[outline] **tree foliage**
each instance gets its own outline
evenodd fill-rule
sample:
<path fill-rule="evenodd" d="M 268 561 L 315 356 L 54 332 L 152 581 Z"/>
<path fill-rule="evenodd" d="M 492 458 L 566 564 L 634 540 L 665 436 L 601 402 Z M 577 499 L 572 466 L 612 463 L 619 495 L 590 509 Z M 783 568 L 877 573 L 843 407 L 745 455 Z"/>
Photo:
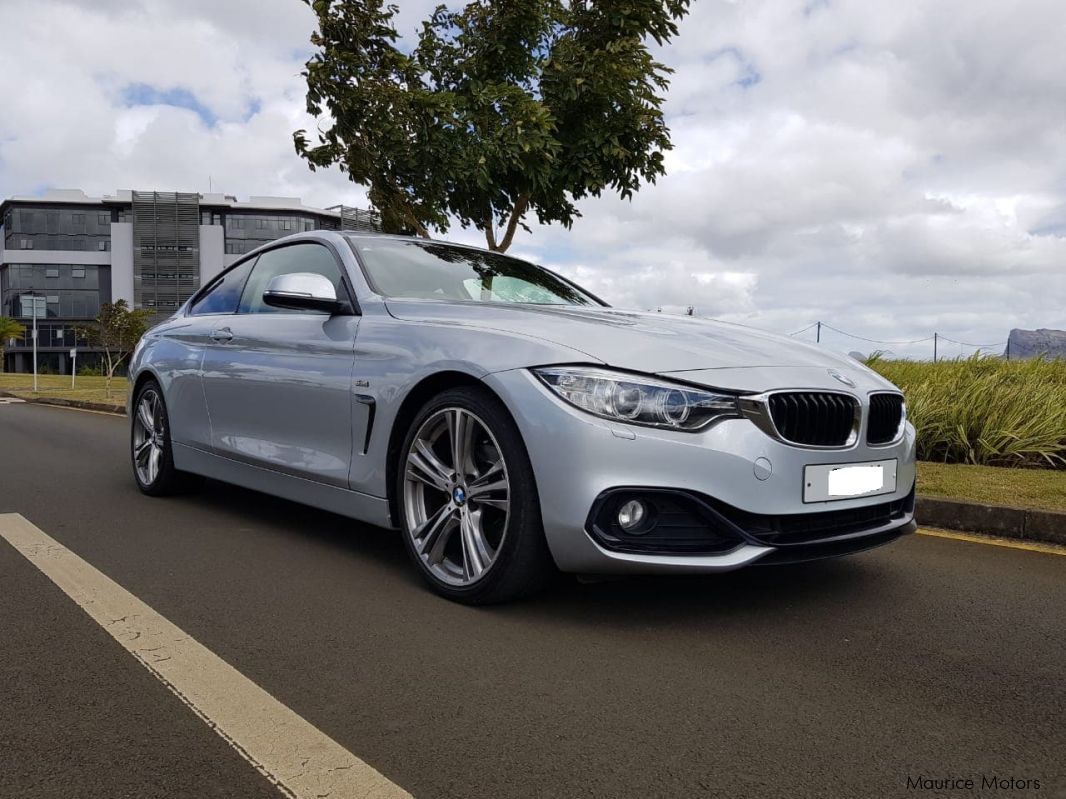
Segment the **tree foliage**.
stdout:
<path fill-rule="evenodd" d="M 26 328 L 23 324 L 10 317 L 0 316 L 0 372 L 4 371 L 5 365 L 6 347 L 8 342 L 12 339 L 21 338 L 25 333 Z"/>
<path fill-rule="evenodd" d="M 612 191 L 625 198 L 664 173 L 663 154 L 672 147 L 661 108 L 670 70 L 651 55 L 650 42 L 665 44 L 677 33 L 677 22 L 687 13 L 689 0 L 473 0 L 457 11 L 441 6 L 423 23 L 417 46 L 409 53 L 400 49 L 393 18 L 398 8 L 378 0 L 305 0 L 318 16 L 318 29 L 311 39 L 317 50 L 306 66 L 308 112 L 330 118 L 312 145 L 305 130 L 294 133 L 296 149 L 314 168 L 338 164 L 354 181 L 366 185 L 386 229 L 428 235 L 429 229 L 447 230 L 450 217 L 484 231 L 490 249 L 505 251 L 528 213 L 543 223 L 574 224 L 579 199 Z"/>
<path fill-rule="evenodd" d="M 130 309 L 125 299 L 120 299 L 113 303 L 104 303 L 94 322 L 87 327 L 78 330 L 78 336 L 85 338 L 90 347 L 102 350 L 106 382 L 107 397 L 111 396 L 111 383 L 116 370 L 131 354 L 148 327 L 148 323 L 153 314 L 152 310 L 142 310 Z"/>

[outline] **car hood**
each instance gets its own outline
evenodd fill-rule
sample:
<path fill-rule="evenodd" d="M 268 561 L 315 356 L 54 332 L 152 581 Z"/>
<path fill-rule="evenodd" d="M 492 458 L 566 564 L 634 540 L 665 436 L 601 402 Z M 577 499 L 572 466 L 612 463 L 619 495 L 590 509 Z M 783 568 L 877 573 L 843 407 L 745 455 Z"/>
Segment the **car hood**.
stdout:
<path fill-rule="evenodd" d="M 550 342 L 574 351 L 572 361 L 589 360 L 622 369 L 653 374 L 670 374 L 679 379 L 703 385 L 759 391 L 787 386 L 846 388 L 829 371 L 837 371 L 860 388 L 883 388 L 892 386 L 867 368 L 845 356 L 832 354 L 818 347 L 746 326 L 685 316 L 619 310 L 603 307 L 543 306 L 495 303 L 404 300 L 388 300 L 386 306 L 391 315 L 403 320 L 452 325 L 516 334 Z"/>

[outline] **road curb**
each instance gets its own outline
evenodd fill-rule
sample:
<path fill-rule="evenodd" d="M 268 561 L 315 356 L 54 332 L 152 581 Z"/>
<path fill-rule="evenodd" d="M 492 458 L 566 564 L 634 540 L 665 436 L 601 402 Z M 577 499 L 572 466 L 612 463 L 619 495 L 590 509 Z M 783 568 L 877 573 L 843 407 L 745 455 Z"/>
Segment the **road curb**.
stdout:
<path fill-rule="evenodd" d="M 22 396 L 6 391 L 0 391 L 0 397 L 7 397 L 21 399 L 28 403 L 42 404 L 101 412 L 121 416 L 126 416 L 125 410 L 110 404 L 79 400 L 73 400 L 51 397 L 32 397 Z"/>
<path fill-rule="evenodd" d="M 992 535 L 1012 539 L 1066 545 L 1066 513 L 976 503 L 919 495 L 916 504 L 916 518 L 920 525 Z"/>

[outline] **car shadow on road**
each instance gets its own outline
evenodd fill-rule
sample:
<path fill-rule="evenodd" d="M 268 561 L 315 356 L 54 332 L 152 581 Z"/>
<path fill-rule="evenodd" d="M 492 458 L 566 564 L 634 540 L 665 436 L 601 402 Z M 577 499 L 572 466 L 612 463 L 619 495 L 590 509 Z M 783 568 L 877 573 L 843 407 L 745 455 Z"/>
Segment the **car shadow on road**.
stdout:
<path fill-rule="evenodd" d="M 396 531 L 365 524 L 331 512 L 304 505 L 267 494 L 208 479 L 194 498 L 196 504 L 215 512 L 237 517 L 249 524 L 275 534 L 287 535 L 300 542 L 314 541 L 371 561 L 391 571 L 406 572 L 408 565 L 402 541 Z"/>
<path fill-rule="evenodd" d="M 571 575 L 559 575 L 544 591 L 534 597 L 502 605 L 472 609 L 438 600 L 442 614 L 478 612 L 500 619 L 569 619 L 584 624 L 626 627 L 686 619 L 749 618 L 785 610 L 801 614 L 823 606 L 868 601 L 871 593 L 890 596 L 904 588 L 893 560 L 879 555 L 893 546 L 840 559 L 779 566 L 752 567 L 731 572 L 707 575 L 625 576 L 581 580 Z M 198 504 L 241 519 L 263 531 L 293 539 L 295 543 L 324 545 L 385 573 L 382 578 L 403 584 L 402 590 L 429 596 L 429 590 L 409 561 L 398 532 L 360 523 L 339 515 L 232 485 L 208 481 L 196 498 Z"/>
<path fill-rule="evenodd" d="M 563 580 L 554 590 L 539 599 L 536 610 L 537 614 L 573 616 L 594 625 L 637 626 L 661 623 L 674 623 L 686 619 L 729 618 L 733 620 L 759 618 L 785 611 L 805 615 L 809 610 L 829 604 L 848 604 L 875 588 L 882 592 L 892 580 L 883 568 L 861 556 L 783 566 L 751 567 L 731 572 L 703 575 L 627 576 L 589 584 L 575 580 Z"/>

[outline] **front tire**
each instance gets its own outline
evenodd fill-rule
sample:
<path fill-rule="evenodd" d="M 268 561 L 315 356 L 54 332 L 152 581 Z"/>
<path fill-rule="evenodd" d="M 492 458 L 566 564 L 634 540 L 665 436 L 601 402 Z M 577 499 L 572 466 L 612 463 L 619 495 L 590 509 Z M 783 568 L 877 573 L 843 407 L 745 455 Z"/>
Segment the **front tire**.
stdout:
<path fill-rule="evenodd" d="M 413 420 L 401 447 L 396 489 L 405 546 L 416 567 L 436 592 L 447 598 L 469 604 L 487 604 L 511 600 L 541 590 L 554 570 L 544 536 L 534 475 L 520 432 L 501 402 L 487 390 L 466 386 L 444 391 L 425 405 Z"/>
<path fill-rule="evenodd" d="M 195 480 L 192 475 L 178 471 L 174 466 L 169 420 L 161 388 L 154 380 L 148 380 L 139 388 L 132 407 L 131 430 L 131 459 L 135 480 L 139 489 L 148 496 L 165 496 L 183 492 L 193 487 Z"/>

